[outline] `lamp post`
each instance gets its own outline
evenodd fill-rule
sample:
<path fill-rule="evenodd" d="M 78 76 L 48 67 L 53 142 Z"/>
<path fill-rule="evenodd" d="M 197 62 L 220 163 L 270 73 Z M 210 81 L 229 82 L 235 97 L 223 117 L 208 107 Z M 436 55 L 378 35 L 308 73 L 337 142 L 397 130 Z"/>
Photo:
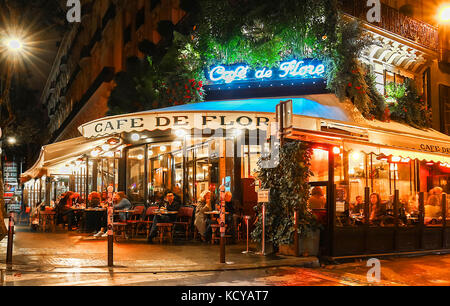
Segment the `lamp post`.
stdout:
<path fill-rule="evenodd" d="M 0 109 L 4 103 L 5 104 L 9 117 L 7 120 L 3 120 L 0 112 L 0 121 L 5 127 L 13 119 L 13 115 L 9 99 L 10 93 L 11 84 L 14 62 L 17 58 L 17 57 L 22 55 L 23 47 L 23 42 L 19 38 L 12 36 L 3 39 L 3 46 L 2 51 L 8 53 L 7 56 L 8 60 L 6 62 L 6 75 L 5 82 L 3 87 L 3 91 L 0 96 Z M 3 171 L 2 162 L 0 162 L 0 240 L 4 238 L 8 232 L 4 223 L 4 213 L 5 209 L 4 192 Z M 12 137 L 7 139 L 7 142 L 11 144 L 15 144 L 16 140 Z M 0 150 L 0 161 L 2 160 L 2 153 Z M 0 149 L 1 151 L 2 141 L 0 141 Z"/>

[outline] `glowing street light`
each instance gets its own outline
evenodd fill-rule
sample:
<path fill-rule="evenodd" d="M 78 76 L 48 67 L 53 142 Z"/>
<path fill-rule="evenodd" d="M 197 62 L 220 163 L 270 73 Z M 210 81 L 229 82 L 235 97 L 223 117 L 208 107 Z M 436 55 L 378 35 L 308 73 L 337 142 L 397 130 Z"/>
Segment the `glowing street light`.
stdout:
<path fill-rule="evenodd" d="M 439 10 L 439 21 L 442 23 L 449 23 L 450 21 L 450 4 L 444 4 Z"/>
<path fill-rule="evenodd" d="M 8 136 L 7 141 L 10 145 L 13 145 L 17 143 L 17 141 L 15 137 L 9 137 Z"/>
<path fill-rule="evenodd" d="M 21 40 L 17 38 L 10 38 L 6 40 L 6 45 L 9 50 L 15 52 L 20 52 L 23 48 L 23 44 Z"/>

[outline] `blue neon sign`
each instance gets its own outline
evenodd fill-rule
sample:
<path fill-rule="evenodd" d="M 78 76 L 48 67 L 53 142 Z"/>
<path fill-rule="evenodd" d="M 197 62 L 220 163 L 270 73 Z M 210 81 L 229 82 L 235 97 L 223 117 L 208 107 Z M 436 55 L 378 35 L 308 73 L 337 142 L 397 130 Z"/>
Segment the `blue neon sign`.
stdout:
<path fill-rule="evenodd" d="M 206 73 L 206 77 L 211 85 L 222 84 L 244 83 L 246 82 L 279 81 L 301 79 L 301 80 L 308 79 L 325 78 L 325 67 L 323 63 L 317 60 L 309 59 L 298 60 L 294 59 L 286 62 L 281 62 L 278 67 L 272 68 L 273 69 L 265 68 L 251 69 L 248 65 L 238 64 L 240 65 L 227 66 L 221 65 L 213 67 Z"/>

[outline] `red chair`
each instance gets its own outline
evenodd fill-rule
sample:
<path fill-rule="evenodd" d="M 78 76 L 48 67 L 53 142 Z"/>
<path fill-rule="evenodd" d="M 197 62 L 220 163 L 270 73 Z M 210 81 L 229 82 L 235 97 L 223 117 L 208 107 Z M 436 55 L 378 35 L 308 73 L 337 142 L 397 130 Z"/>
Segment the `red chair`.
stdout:
<path fill-rule="evenodd" d="M 127 220 L 127 224 L 128 224 L 131 230 L 131 235 L 133 238 L 133 233 L 137 233 L 137 226 L 139 225 L 141 216 L 145 208 L 145 206 L 141 205 L 140 206 L 136 206 L 134 209 L 135 212 L 131 216 L 129 220 Z"/>
<path fill-rule="evenodd" d="M 174 228 L 175 230 L 177 226 L 179 226 L 183 227 L 185 233 L 185 237 L 187 241 L 189 238 L 190 230 L 192 222 L 193 215 L 194 209 L 193 207 L 181 207 L 179 210 L 177 217 L 177 221 L 175 222 L 174 223 Z"/>
<path fill-rule="evenodd" d="M 139 229 L 145 228 L 145 232 L 147 237 L 148 237 L 150 230 L 151 227 L 153 223 L 153 218 L 155 214 L 154 211 L 157 210 L 158 210 L 158 206 L 152 206 L 147 208 L 144 220 L 139 220 L 136 225 L 135 232 L 136 237 L 140 232 L 139 233 Z"/>

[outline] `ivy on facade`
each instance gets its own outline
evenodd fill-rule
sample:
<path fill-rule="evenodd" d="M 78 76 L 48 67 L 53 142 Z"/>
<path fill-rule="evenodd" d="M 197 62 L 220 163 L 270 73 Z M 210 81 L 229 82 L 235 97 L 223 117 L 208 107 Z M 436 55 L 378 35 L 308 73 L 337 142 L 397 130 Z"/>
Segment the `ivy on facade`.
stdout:
<path fill-rule="evenodd" d="M 312 152 L 311 145 L 305 142 L 290 142 L 280 147 L 279 154 L 273 153 L 267 158 L 261 158 L 258 162 L 259 171 L 257 175 L 263 189 L 270 189 L 270 202 L 266 204 L 265 227 L 265 231 L 266 241 L 278 246 L 282 244 L 292 244 L 295 231 L 294 224 L 294 211 L 297 210 L 299 223 L 298 232 L 301 237 L 306 235 L 309 230 L 314 230 L 320 227 L 316 218 L 308 207 L 309 191 L 310 163 Z M 262 237 L 262 218 L 261 207 L 257 208 L 258 213 L 255 228 L 252 233 L 252 239 L 256 241 L 261 241 Z M 267 167 L 267 160 L 271 160 L 274 162 L 273 167 Z"/>

